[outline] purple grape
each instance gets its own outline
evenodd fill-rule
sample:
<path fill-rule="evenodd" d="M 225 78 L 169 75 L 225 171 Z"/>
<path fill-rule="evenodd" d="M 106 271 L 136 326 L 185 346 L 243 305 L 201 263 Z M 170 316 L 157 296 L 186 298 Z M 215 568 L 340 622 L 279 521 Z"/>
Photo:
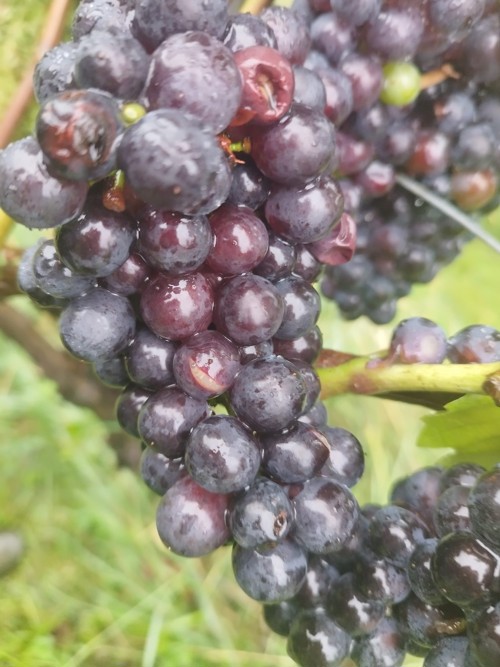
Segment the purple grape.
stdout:
<path fill-rule="evenodd" d="M 447 347 L 446 335 L 440 327 L 429 319 L 420 317 L 413 317 L 400 322 L 393 332 L 388 355 L 397 363 L 411 364 L 415 363 L 438 364 L 442 363 L 446 357 Z"/>
<path fill-rule="evenodd" d="M 171 341 L 159 338 L 144 326 L 137 330 L 135 337 L 125 352 L 125 361 L 128 374 L 130 378 L 134 383 L 150 389 L 160 389 L 175 382 L 173 370 L 173 360 L 178 346 Z"/>
<path fill-rule="evenodd" d="M 262 12 L 260 17 L 272 30 L 276 38 L 278 51 L 293 65 L 301 65 L 304 61 L 307 55 L 311 43 L 311 39 L 307 25 L 301 16 L 295 12 L 285 7 L 269 7 Z"/>
<path fill-rule="evenodd" d="M 446 637 L 439 640 L 433 648 L 429 652 L 424 660 L 423 667 L 473 667 L 467 661 L 466 656 L 469 642 L 467 637 Z"/>
<path fill-rule="evenodd" d="M 324 237 L 333 227 L 339 219 L 343 209 L 343 195 L 334 180 L 326 176 L 321 176 L 304 188 L 290 187 L 277 187 L 273 189 L 265 207 L 266 219 L 274 231 L 294 243 L 311 243 Z"/>
<path fill-rule="evenodd" d="M 470 463 L 458 463 L 445 470 L 440 478 L 439 489 L 441 495 L 449 488 L 456 485 L 463 486 L 470 488 L 474 486 L 481 475 L 486 472 L 486 469 L 482 466 Z"/>
<path fill-rule="evenodd" d="M 161 43 L 153 54 L 143 94 L 147 109 L 174 109 L 191 114 L 206 128 L 216 134 L 224 130 L 229 124 L 239 107 L 242 93 L 242 82 L 240 73 L 231 52 L 214 37 L 200 31 L 190 31 L 174 34 Z"/>
<path fill-rule="evenodd" d="M 239 545 L 246 548 L 253 548 L 266 543 L 280 541 L 287 536 L 293 524 L 293 509 L 285 491 L 280 485 L 266 478 L 257 478 L 249 487 L 238 495 L 230 507 L 228 518 L 228 523 L 232 536 Z"/>
<path fill-rule="evenodd" d="M 349 635 L 343 630 L 327 615 L 322 607 L 304 611 L 297 615 L 291 626 L 287 644 L 287 651 L 291 658 L 302 667 L 340 667 L 344 660 L 348 656 L 351 639 Z"/>
<path fill-rule="evenodd" d="M 324 426 L 321 431 L 327 439 L 330 448 L 329 455 L 322 469 L 321 474 L 331 478 L 349 487 L 354 486 L 361 477 L 364 471 L 364 453 L 360 442 L 353 434 L 343 428 Z"/>
<path fill-rule="evenodd" d="M 269 281 L 259 276 L 249 274 L 235 277 L 224 283 L 217 294 L 214 312 L 214 322 L 218 330 L 239 345 L 255 345 L 263 342 L 271 338 L 279 328 L 283 320 L 284 306 L 283 299 L 274 285 Z"/>
<path fill-rule="evenodd" d="M 330 589 L 339 578 L 340 574 L 336 568 L 325 560 L 317 556 L 309 556 L 306 579 L 302 587 L 292 601 L 302 608 L 314 608 L 320 606 L 324 606 Z"/>
<path fill-rule="evenodd" d="M 378 54 L 382 59 L 396 61 L 410 59 L 417 53 L 424 31 L 425 24 L 422 16 L 418 9 L 418 6 L 408 7 L 403 10 L 396 8 L 386 7 L 366 25 L 364 32 L 364 42 L 369 51 Z"/>
<path fill-rule="evenodd" d="M 269 181 L 257 168 L 249 157 L 244 163 L 234 165 L 232 171 L 231 188 L 227 199 L 228 203 L 238 206 L 246 206 L 253 210 L 257 209 L 264 204 L 268 197 L 269 191 Z"/>
<path fill-rule="evenodd" d="M 195 118 L 178 109 L 161 109 L 148 113 L 124 132 L 118 151 L 118 165 L 124 171 L 127 181 L 137 196 L 158 209 L 177 211 L 187 214 L 208 213 L 220 204 L 212 201 L 214 186 L 220 176 L 221 166 L 226 159 L 218 143 L 211 132 L 201 126 Z"/>
<path fill-rule="evenodd" d="M 260 17 L 245 13 L 232 16 L 227 23 L 225 32 L 223 38 L 224 45 L 233 53 L 240 50 L 254 46 L 264 46 L 277 49 L 277 41 L 273 31 Z"/>
<path fill-rule="evenodd" d="M 245 548 L 235 544 L 232 554 L 232 564 L 235 577 L 238 584 L 248 596 L 256 600 L 267 603 L 275 603 L 292 598 L 300 589 L 305 579 L 307 568 L 307 560 L 303 549 L 291 540 L 285 539 L 278 543 L 266 544 L 254 549 Z"/>
<path fill-rule="evenodd" d="M 411 651 L 414 655 L 414 651 L 417 647 L 423 652 L 418 655 L 425 655 L 442 637 L 462 634 L 465 624 L 465 619 L 462 611 L 454 605 L 449 604 L 440 606 L 427 605 L 414 595 L 410 595 L 403 602 L 393 606 L 392 611 L 399 628 L 406 640 L 407 651 L 409 647 L 407 643 L 411 642 Z"/>
<path fill-rule="evenodd" d="M 142 257 L 136 253 L 131 253 L 124 263 L 100 281 L 101 286 L 112 292 L 125 296 L 129 296 L 142 291 L 151 274 L 151 270 Z"/>
<path fill-rule="evenodd" d="M 64 91 L 76 87 L 74 79 L 74 69 L 78 45 L 73 42 L 62 42 L 49 50 L 44 54 L 35 67 L 33 78 L 33 87 L 35 97 L 39 104 L 42 104 L 52 97 Z"/>
<path fill-rule="evenodd" d="M 10 144 L 0 152 L 0 205 L 7 214 L 26 227 L 40 229 L 58 226 L 77 217 L 83 209 L 88 189 L 87 183 L 59 179 L 50 175 L 44 162 L 40 146 L 32 136 Z"/>
<path fill-rule="evenodd" d="M 336 623 L 353 637 L 358 637 L 372 633 L 384 616 L 386 608 L 384 602 L 377 598 L 364 599 L 358 594 L 355 588 L 355 581 L 353 575 L 349 573 L 341 576 L 338 580 L 334 582 L 329 592 L 326 607 L 327 613 Z"/>
<path fill-rule="evenodd" d="M 280 326 L 274 335 L 275 338 L 289 340 L 293 340 L 306 334 L 315 324 L 319 316 L 321 305 L 319 295 L 311 285 L 299 277 L 290 276 L 282 279 L 275 283 L 275 286 L 282 298 L 284 303 L 284 312 L 282 322 Z"/>
<path fill-rule="evenodd" d="M 395 506 L 388 506 L 377 511 L 370 522 L 370 546 L 378 556 L 385 559 L 399 567 L 406 567 L 412 553 L 417 544 L 428 537 L 428 533 L 424 525 L 417 515 L 406 509 Z"/>
<path fill-rule="evenodd" d="M 304 484 L 303 488 L 293 500 L 296 516 L 295 530 L 294 535 L 295 539 L 309 551 L 316 554 L 326 554 L 339 550 L 351 535 L 359 514 L 359 508 L 355 498 L 345 486 L 327 478 L 320 477 L 309 480 Z"/>
<path fill-rule="evenodd" d="M 167 490 L 158 507 L 156 518 L 156 523 L 159 536 L 166 546 L 175 553 L 187 557 L 197 557 L 208 554 L 224 544 L 229 538 L 229 531 L 225 522 L 228 500 L 227 495 L 211 493 L 198 485 L 188 476 L 180 479 Z"/>
<path fill-rule="evenodd" d="M 223 275 L 237 275 L 249 272 L 263 260 L 268 250 L 269 238 L 267 230 L 264 224 L 250 208 L 225 203 L 209 216 L 214 239 L 212 247 L 206 261 L 206 265 L 210 271 Z"/>
<path fill-rule="evenodd" d="M 151 395 L 141 408 L 138 419 L 138 431 L 141 439 L 155 451 L 159 452 L 170 458 L 177 458 L 184 455 L 186 440 L 192 428 L 209 416 L 211 412 L 207 402 L 192 398 L 174 386 L 162 389 Z"/>
<path fill-rule="evenodd" d="M 228 4 L 226 0 L 213 0 L 209 3 L 187 3 L 180 0 L 138 0 L 135 4 L 135 12 L 132 24 L 132 31 L 148 50 L 152 51 L 172 34 L 195 30 L 205 32 L 216 37 L 222 37 L 228 20 Z"/>
<path fill-rule="evenodd" d="M 129 256 L 131 246 L 135 238 L 136 230 L 134 222 L 127 214 L 110 211 L 97 201 L 90 199 L 79 217 L 59 228 L 56 237 L 56 248 L 63 263 L 76 273 L 87 276 L 102 277 L 109 275 L 123 264 Z"/>
<path fill-rule="evenodd" d="M 302 414 L 307 396 L 305 384 L 298 369 L 291 362 L 275 357 L 267 357 L 249 362 L 241 369 L 230 391 L 230 404 L 237 416 L 254 430 L 262 433 L 276 431 L 286 428 Z"/>
<path fill-rule="evenodd" d="M 408 567 L 408 576 L 413 593 L 424 603 L 434 606 L 442 605 L 446 603 L 446 599 L 438 588 L 434 579 L 432 571 L 432 562 L 439 540 L 436 538 L 430 538 L 419 543 L 414 550 L 409 560 Z"/>
<path fill-rule="evenodd" d="M 141 296 L 141 313 L 145 323 L 156 335 L 172 340 L 180 340 L 207 329 L 212 320 L 213 298 L 213 292 L 209 282 L 200 272 L 180 277 L 172 277 L 161 274 L 147 285 Z"/>
<path fill-rule="evenodd" d="M 316 247 L 312 244 L 306 245 L 301 244 L 296 246 L 296 252 L 297 256 L 293 270 L 293 274 L 301 278 L 309 283 L 314 283 L 320 274 L 323 267 L 321 262 L 317 260 L 315 256 L 311 253 L 311 248 Z M 316 243 L 321 243 L 321 240 Z"/>
<path fill-rule="evenodd" d="M 292 340 L 273 339 L 273 345 L 274 353 L 281 356 L 290 361 L 299 360 L 312 364 L 316 359 L 322 348 L 322 334 L 320 328 L 315 326 L 304 335 Z"/>
<path fill-rule="evenodd" d="M 117 420 L 120 426 L 125 432 L 134 437 L 140 438 L 137 422 L 139 413 L 143 405 L 152 394 L 151 391 L 135 385 L 130 385 L 123 390 L 117 400 L 115 410 Z"/>
<path fill-rule="evenodd" d="M 35 244 L 24 251 L 19 261 L 17 272 L 17 283 L 20 290 L 28 295 L 30 299 L 40 307 L 45 308 L 63 308 L 67 303 L 67 299 L 58 299 L 49 295 L 38 286 L 34 270 L 34 257 L 41 247 L 46 241 L 41 237 Z M 271 344 L 269 353 L 272 353 L 272 344 Z"/>
<path fill-rule="evenodd" d="M 500 360 L 500 332 L 492 327 L 481 325 L 472 325 L 463 329 L 453 336 L 448 341 L 448 357 L 452 363 L 490 363 Z"/>
<path fill-rule="evenodd" d="M 79 275 L 67 267 L 62 263 L 55 246 L 53 240 L 45 240 L 35 251 L 32 258 L 32 269 L 36 287 L 55 299 L 70 299 L 75 298 L 89 291 L 94 285 L 94 279 Z"/>
<path fill-rule="evenodd" d="M 93 31 L 97 30 L 104 33 L 108 33 L 123 25 L 126 19 L 126 14 L 123 7 L 119 3 L 108 0 L 93 0 L 93 2 L 81 2 L 77 8 L 73 18 L 72 27 L 72 38 L 76 42 Z"/>
<path fill-rule="evenodd" d="M 60 333 L 62 341 L 67 348 L 75 357 L 87 361 L 92 362 L 113 357 L 124 351 L 133 338 L 136 322 L 132 307 L 126 298 L 112 293 L 102 288 L 95 288 L 85 294 L 73 300 L 62 312 L 59 323 Z"/>
<path fill-rule="evenodd" d="M 369 600 L 375 599 L 387 604 L 392 604 L 402 602 L 411 592 L 410 582 L 406 571 L 391 564 L 384 560 L 377 560 L 366 556 L 358 558 L 353 571 L 354 575 L 354 591 L 359 598 Z"/>
<path fill-rule="evenodd" d="M 107 92 L 95 90 L 68 90 L 48 99 L 39 110 L 36 123 L 36 135 L 49 170 L 57 176 L 77 181 L 98 179 L 107 175 L 116 168 L 116 154 L 117 146 L 122 130 L 117 101 Z"/>
<path fill-rule="evenodd" d="M 186 474 L 183 459 L 170 459 L 146 446 L 141 456 L 140 465 L 140 474 L 142 479 L 147 486 L 158 495 L 163 496 L 167 491 L 173 485 Z"/>
<path fill-rule="evenodd" d="M 272 341 L 268 340 L 263 342 L 255 345 L 245 346 L 239 348 L 240 354 L 240 360 L 241 366 L 249 362 L 259 358 L 267 357 L 273 354 L 273 346 Z"/>
<path fill-rule="evenodd" d="M 118 356 L 110 359 L 98 360 L 93 365 L 93 371 L 102 383 L 108 386 L 116 388 L 123 388 L 129 384 L 130 380 L 125 365 L 124 360 L 122 356 Z"/>
<path fill-rule="evenodd" d="M 464 609 L 470 607 L 487 606 L 494 596 L 493 588 L 498 577 L 497 571 L 499 558 L 469 532 L 461 531 L 455 531 L 440 539 L 432 558 L 431 568 L 433 578 L 440 592 L 450 601 Z"/>
<path fill-rule="evenodd" d="M 260 439 L 263 449 L 263 456 L 262 467 L 265 474 L 271 478 L 282 484 L 291 484 L 304 482 L 318 474 L 329 455 L 329 447 L 326 438 L 315 427 L 298 422 L 283 433 L 274 433 L 262 435 Z"/>
<path fill-rule="evenodd" d="M 201 266 L 207 257 L 212 247 L 213 237 L 207 217 L 203 215 L 189 216 L 170 211 L 157 210 L 147 206 L 142 208 L 139 214 L 139 232 L 137 248 L 148 264 L 155 268 L 176 276 L 193 272 Z"/>
<path fill-rule="evenodd" d="M 206 419 L 193 428 L 186 443 L 185 460 L 187 469 L 192 478 L 201 486 L 207 490 L 216 493 L 231 493 L 242 490 L 254 481 L 260 466 L 261 455 L 260 446 L 249 431 L 234 417 L 223 415 L 216 415 Z"/>
<path fill-rule="evenodd" d="M 148 70 L 149 64 L 149 58 L 140 43 L 127 32 L 94 30 L 89 34 L 84 36 L 78 43 L 74 68 L 74 78 L 79 88 L 97 88 L 111 93 L 115 97 L 127 100 L 134 99 L 141 93 Z"/>
<path fill-rule="evenodd" d="M 216 331 L 204 331 L 184 341 L 175 354 L 173 361 L 173 369 L 177 383 L 185 392 L 198 399 L 209 399 L 224 393 L 232 384 L 240 368 L 240 357 L 238 349 L 233 343 Z"/>
<path fill-rule="evenodd" d="M 304 67 L 298 66 L 293 67 L 295 85 L 294 89 L 293 102 L 301 104 L 320 111 L 324 111 L 326 103 L 326 93 L 325 88 L 321 79 L 317 73 Z"/>
<path fill-rule="evenodd" d="M 434 508 L 434 523 L 438 536 L 443 537 L 449 533 L 460 531 L 471 531 L 471 525 L 468 507 L 470 488 L 463 486 L 454 486 L 441 493 Z"/>
<path fill-rule="evenodd" d="M 327 12 L 319 15 L 311 24 L 311 34 L 313 46 L 321 52 L 324 52 L 331 64 L 336 65 L 343 55 L 352 51 L 355 47 L 355 43 L 352 28 L 346 21 L 342 19 L 334 12 Z"/>
<path fill-rule="evenodd" d="M 394 619 L 387 617 L 382 619 L 375 629 L 371 634 L 356 639 L 351 650 L 351 658 L 356 665 L 367 667 L 400 667 L 403 663 L 406 653 L 405 648 L 404 639 Z"/>
<path fill-rule="evenodd" d="M 323 84 L 326 95 L 326 103 L 324 109 L 325 114 L 331 121 L 338 129 L 348 117 L 353 110 L 354 103 L 353 96 L 353 88 L 350 80 L 341 70 L 329 68 L 319 68 L 317 72 Z"/>
<path fill-rule="evenodd" d="M 260 263 L 253 269 L 254 273 L 263 277 L 271 281 L 276 281 L 289 275 L 294 267 L 296 259 L 296 250 L 294 246 L 277 234 L 269 232 L 269 243 L 267 253 Z"/>
<path fill-rule="evenodd" d="M 322 113 L 295 103 L 288 113 L 276 124 L 269 127 L 254 129 L 252 133 L 252 147 L 251 154 L 259 169 L 267 176 L 278 183 L 286 185 L 301 185 L 316 178 L 330 166 L 335 155 L 335 133 L 332 125 Z"/>

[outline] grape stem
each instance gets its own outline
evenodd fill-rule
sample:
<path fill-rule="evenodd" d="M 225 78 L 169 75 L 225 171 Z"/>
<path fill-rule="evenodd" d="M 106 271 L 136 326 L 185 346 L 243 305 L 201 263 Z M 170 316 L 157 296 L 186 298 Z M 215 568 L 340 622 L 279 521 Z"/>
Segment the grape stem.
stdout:
<path fill-rule="evenodd" d="M 500 252 L 500 241 L 495 238 L 482 228 L 478 222 L 445 199 L 433 192 L 429 189 L 406 175 L 399 173 L 396 176 L 396 181 L 404 188 L 422 199 L 454 220 L 488 245 L 497 252 Z"/>
<path fill-rule="evenodd" d="M 500 362 L 481 364 L 395 364 L 391 365 L 374 363 L 374 358 L 369 356 L 355 358 L 333 366 L 321 367 L 321 356 L 317 369 L 322 387 L 322 398 L 348 393 L 367 395 L 398 394 L 402 392 L 418 392 L 442 394 L 466 394 L 470 393 L 481 394 L 487 393 L 487 383 L 491 383 L 492 378 L 500 377 Z"/>

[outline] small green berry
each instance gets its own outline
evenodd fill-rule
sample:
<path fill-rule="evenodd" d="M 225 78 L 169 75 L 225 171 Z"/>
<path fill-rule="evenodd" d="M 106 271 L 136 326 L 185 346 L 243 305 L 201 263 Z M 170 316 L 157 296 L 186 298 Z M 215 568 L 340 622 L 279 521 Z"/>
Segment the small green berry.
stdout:
<path fill-rule="evenodd" d="M 146 109 L 140 104 L 136 102 L 130 102 L 122 105 L 121 110 L 121 114 L 122 120 L 125 125 L 129 126 L 135 123 L 146 114 Z"/>
<path fill-rule="evenodd" d="M 420 91 L 421 74 L 417 67 L 411 62 L 393 61 L 386 63 L 383 68 L 384 79 L 384 83 L 380 98 L 383 103 L 395 106 L 404 106 L 410 103 L 416 99 Z"/>

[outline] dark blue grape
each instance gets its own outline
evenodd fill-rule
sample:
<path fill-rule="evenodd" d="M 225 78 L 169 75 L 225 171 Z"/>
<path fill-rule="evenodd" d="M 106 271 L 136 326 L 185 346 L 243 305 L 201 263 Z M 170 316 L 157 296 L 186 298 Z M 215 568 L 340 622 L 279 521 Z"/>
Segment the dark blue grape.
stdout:
<path fill-rule="evenodd" d="M 138 432 L 143 441 L 154 450 L 162 453 L 171 459 L 184 455 L 186 440 L 192 428 L 210 415 L 210 408 L 206 402 L 194 399 L 175 387 L 170 387 L 158 391 L 149 397 L 141 409 L 138 419 Z"/>
<path fill-rule="evenodd" d="M 185 468 L 184 463 L 182 458 L 176 459 L 171 459 L 158 452 L 146 447 L 141 455 L 140 466 L 140 474 L 142 479 L 147 486 L 158 495 L 163 496 L 171 486 L 172 486 L 180 479 L 187 474 Z"/>
<path fill-rule="evenodd" d="M 260 441 L 263 447 L 263 472 L 280 483 L 290 484 L 304 482 L 318 474 L 328 457 L 330 450 L 326 438 L 314 427 L 300 422 L 296 424 L 283 433 L 274 433 L 261 436 Z"/>
<path fill-rule="evenodd" d="M 132 31 L 148 50 L 152 51 L 163 42 L 166 38 L 175 33 L 181 33 L 192 30 L 203 31 L 218 37 L 222 37 L 228 20 L 228 5 L 227 0 L 213 0 L 209 3 L 187 3 L 180 0 L 138 0 L 135 4 L 135 12 L 132 24 Z"/>
<path fill-rule="evenodd" d="M 278 484 L 266 478 L 257 478 L 248 488 L 236 497 L 230 508 L 228 519 L 228 523 L 233 537 L 240 546 L 247 548 L 253 548 L 259 545 L 284 539 L 288 534 L 293 524 L 293 508 L 284 489 Z"/>
<path fill-rule="evenodd" d="M 156 517 L 156 523 L 159 536 L 166 546 L 175 553 L 187 557 L 197 557 L 208 554 L 224 544 L 229 538 L 229 532 L 225 522 L 228 500 L 227 495 L 211 493 L 195 483 L 188 475 L 181 478 L 167 490 L 158 507 Z"/>
<path fill-rule="evenodd" d="M 163 41 L 153 54 L 143 94 L 148 109 L 178 109 L 182 112 L 192 114 L 205 127 L 217 134 L 226 128 L 239 108 L 242 90 L 242 82 L 240 73 L 230 51 L 214 37 L 200 31 L 189 31 L 175 34 Z"/>
<path fill-rule="evenodd" d="M 230 391 L 230 404 L 236 415 L 253 429 L 259 432 L 278 431 L 287 427 L 300 416 L 303 411 L 307 394 L 305 385 L 299 371 L 292 363 L 280 358 L 269 357 L 252 361 L 243 366 L 237 377 Z"/>
<path fill-rule="evenodd" d="M 190 475 L 200 486 L 215 493 L 230 493 L 242 490 L 253 482 L 259 469 L 261 456 L 260 446 L 251 433 L 234 417 L 223 415 L 215 415 L 203 421 L 193 428 L 186 443 L 185 460 L 186 466 Z"/>
<path fill-rule="evenodd" d="M 77 217 L 83 209 L 88 189 L 87 183 L 70 181 L 56 178 L 49 174 L 43 159 L 43 154 L 37 141 L 31 136 L 10 144 L 0 152 L 0 205 L 8 215 L 27 227 L 40 229 L 58 226 Z"/>
<path fill-rule="evenodd" d="M 131 246 L 135 238 L 136 230 L 134 222 L 127 214 L 110 211 L 97 201 L 90 199 L 79 217 L 59 228 L 56 238 L 56 247 L 62 261 L 74 272 L 85 276 L 102 277 L 109 275 L 123 264 L 129 256 Z"/>
<path fill-rule="evenodd" d="M 77 44 L 73 42 L 63 42 L 50 49 L 44 54 L 35 67 L 33 78 L 33 87 L 35 96 L 40 105 L 52 97 L 66 90 L 76 87 L 74 76 L 74 69 L 77 52 Z"/>
<path fill-rule="evenodd" d="M 33 274 L 38 288 L 56 299 L 71 299 L 79 296 L 90 290 L 94 285 L 94 279 L 79 275 L 65 266 L 61 261 L 54 244 L 54 240 L 45 240 L 38 248 L 33 256 Z"/>
<path fill-rule="evenodd" d="M 161 109 L 148 113 L 124 132 L 118 151 L 118 163 L 131 187 L 139 197 L 156 208 L 190 214 L 209 212 L 213 207 L 206 205 L 211 196 L 223 162 L 225 158 L 220 147 L 210 131 L 201 127 L 195 118 L 178 109 Z"/>
<path fill-rule="evenodd" d="M 321 477 L 309 480 L 304 484 L 303 488 L 293 500 L 296 514 L 295 539 L 309 551 L 318 554 L 325 554 L 339 550 L 351 535 L 359 514 L 358 504 L 348 488 L 330 479 Z"/>
<path fill-rule="evenodd" d="M 62 312 L 59 324 L 61 339 L 69 351 L 77 358 L 92 362 L 113 357 L 124 351 L 133 338 L 136 320 L 133 310 L 128 300 L 124 297 L 113 294 L 101 288 L 94 288 L 86 294 L 73 300 Z"/>
<path fill-rule="evenodd" d="M 144 326 L 137 330 L 134 339 L 125 352 L 125 361 L 128 374 L 132 382 L 149 389 L 159 389 L 175 383 L 173 368 L 173 360 L 178 346 L 171 341 L 159 338 Z"/>
<path fill-rule="evenodd" d="M 299 614 L 291 625 L 287 645 L 287 651 L 291 658 L 301 667 L 340 667 L 344 660 L 348 656 L 351 639 L 349 635 L 343 630 L 320 608 L 304 611 Z"/>
<path fill-rule="evenodd" d="M 263 545 L 255 549 L 245 548 L 235 544 L 232 554 L 232 562 L 233 570 L 237 583 L 249 597 L 262 602 L 275 603 L 292 598 L 300 589 L 305 579 L 307 568 L 307 561 L 305 553 L 301 547 L 291 540 L 286 539 L 275 544 Z"/>

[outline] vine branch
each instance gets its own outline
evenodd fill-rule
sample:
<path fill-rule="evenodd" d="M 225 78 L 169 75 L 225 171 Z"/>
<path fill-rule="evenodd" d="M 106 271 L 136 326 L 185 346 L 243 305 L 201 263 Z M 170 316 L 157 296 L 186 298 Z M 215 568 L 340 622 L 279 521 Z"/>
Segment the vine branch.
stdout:
<path fill-rule="evenodd" d="M 433 402 L 432 396 L 436 395 L 439 405 L 447 396 L 456 397 L 464 394 L 473 393 L 481 394 L 490 393 L 489 388 L 496 379 L 500 378 L 500 362 L 481 364 L 375 364 L 373 357 L 356 357 L 336 365 L 324 366 L 331 351 L 326 351 L 320 358 L 317 371 L 321 381 L 323 398 L 349 393 L 373 396 L 382 396 L 408 402 L 432 406 Z"/>

